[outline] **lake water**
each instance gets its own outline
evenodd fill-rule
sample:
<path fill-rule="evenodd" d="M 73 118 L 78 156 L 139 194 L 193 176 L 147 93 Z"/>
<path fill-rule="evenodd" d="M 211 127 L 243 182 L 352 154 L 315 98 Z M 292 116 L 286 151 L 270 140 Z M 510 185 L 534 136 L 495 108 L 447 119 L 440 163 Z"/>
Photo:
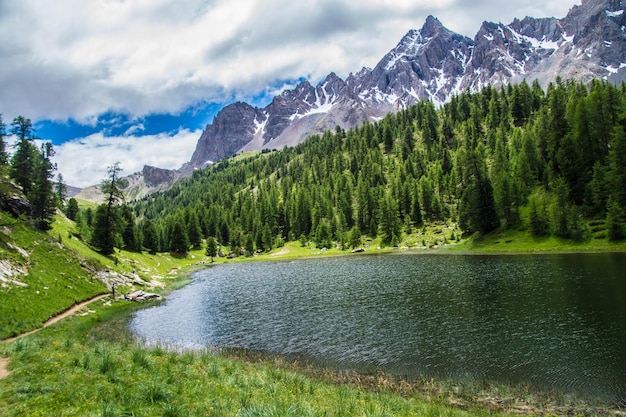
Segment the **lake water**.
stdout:
<path fill-rule="evenodd" d="M 162 305 L 137 312 L 131 324 L 134 334 L 150 343 L 170 344 L 187 348 L 212 346 L 240 348 L 289 355 L 300 355 L 326 365 L 347 368 L 375 368 L 405 375 L 481 379 L 509 383 L 523 383 L 614 400 L 626 400 L 626 253 L 602 254 L 514 255 L 503 256 L 420 254 L 414 255 L 354 256 L 290 261 L 219 265 L 196 273 L 191 284 L 171 294 Z"/>

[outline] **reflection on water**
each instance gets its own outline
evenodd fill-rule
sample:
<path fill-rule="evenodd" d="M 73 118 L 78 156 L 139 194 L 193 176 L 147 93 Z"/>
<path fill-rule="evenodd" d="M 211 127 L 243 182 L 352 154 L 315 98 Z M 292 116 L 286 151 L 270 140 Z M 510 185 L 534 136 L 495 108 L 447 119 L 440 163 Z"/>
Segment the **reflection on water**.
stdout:
<path fill-rule="evenodd" d="M 280 262 L 220 265 L 197 273 L 192 284 L 172 294 L 163 305 L 137 312 L 131 326 L 135 333 L 149 342 L 170 343 L 186 347 L 227 346 L 285 354 L 299 354 L 332 366 L 378 368 L 403 374 L 476 378 L 517 383 L 526 383 L 608 398 L 626 398 L 626 390 L 626 253 L 603 254 L 491 256 L 436 255 L 366 256 Z"/>

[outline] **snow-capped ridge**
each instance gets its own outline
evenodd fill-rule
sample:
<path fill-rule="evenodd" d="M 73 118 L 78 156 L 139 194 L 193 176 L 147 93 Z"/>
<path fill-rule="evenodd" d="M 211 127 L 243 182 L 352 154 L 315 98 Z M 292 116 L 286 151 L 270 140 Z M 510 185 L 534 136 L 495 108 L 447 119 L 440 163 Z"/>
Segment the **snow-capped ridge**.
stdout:
<path fill-rule="evenodd" d="M 484 21 L 473 39 L 449 30 L 436 17 L 428 16 L 420 29 L 410 29 L 399 41 L 373 68 L 363 68 L 343 79 L 332 72 L 314 87 L 309 81 L 300 82 L 294 89 L 284 91 L 262 109 L 239 103 L 225 107 L 205 130 L 189 165 L 193 166 L 207 160 L 215 161 L 243 150 L 270 148 L 276 149 L 297 144 L 312 134 L 339 126 L 347 129 L 367 121 L 377 121 L 386 115 L 426 99 L 440 106 L 462 91 L 477 91 L 487 85 L 498 86 L 505 84 L 536 80 L 545 88 L 558 75 L 564 79 L 573 78 L 586 82 L 598 77 L 619 82 L 626 77 L 626 17 L 622 0 L 583 0 L 582 4 L 573 6 L 564 18 L 532 18 L 514 19 L 509 25 Z"/>

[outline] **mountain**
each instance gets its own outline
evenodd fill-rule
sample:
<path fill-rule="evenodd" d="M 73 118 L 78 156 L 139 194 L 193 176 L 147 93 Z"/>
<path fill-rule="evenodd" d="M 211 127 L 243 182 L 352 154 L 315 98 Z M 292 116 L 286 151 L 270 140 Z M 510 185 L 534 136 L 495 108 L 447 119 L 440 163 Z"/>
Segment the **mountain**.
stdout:
<path fill-rule="evenodd" d="M 423 99 L 431 100 L 438 105 L 445 103 L 454 95 L 464 90 L 477 91 L 489 84 L 495 86 L 512 83 L 537 80 L 544 88 L 558 76 L 564 79 L 572 78 L 587 82 L 596 77 L 618 82 L 626 77 L 626 18 L 621 0 L 583 0 L 581 5 L 574 6 L 564 18 L 516 19 L 511 24 L 484 22 L 473 39 L 456 33 L 446 28 L 435 17 L 429 16 L 420 30 L 410 30 L 400 41 L 373 69 L 365 68 L 343 80 L 332 72 L 316 86 L 305 81 L 275 97 L 269 105 L 259 109 L 241 101 L 225 107 L 205 129 L 190 160 L 180 170 L 186 173 L 242 151 L 280 148 L 298 144 L 309 136 L 339 126 L 347 129 L 367 121 L 377 121 L 388 113 L 407 107 Z"/>
<path fill-rule="evenodd" d="M 174 172 L 149 167 L 128 177 L 127 200 L 169 188 L 178 178 L 190 176 L 193 171 L 242 151 L 277 149 L 298 144 L 310 136 L 338 126 L 348 129 L 368 121 L 378 121 L 390 112 L 395 112 L 426 98 L 439 106 L 463 90 L 478 91 L 487 85 L 497 86 L 535 80 L 544 88 L 559 75 L 563 79 L 576 79 L 586 83 L 595 78 L 619 82 L 626 79 L 626 16 L 622 0 L 583 0 L 581 5 L 573 6 L 564 18 L 531 18 L 515 19 L 509 24 L 484 22 L 473 39 L 449 30 L 436 17 L 428 16 L 421 29 L 409 31 L 400 41 L 373 69 L 365 68 L 343 79 L 332 73 L 315 86 L 305 81 L 275 97 L 270 104 L 262 109 L 241 101 L 224 107 L 202 133 L 190 161 Z M 77 194 L 78 198 L 101 202 L 97 187 L 90 187 Z"/>
<path fill-rule="evenodd" d="M 141 172 L 137 172 L 123 178 L 123 183 L 121 188 L 127 201 L 138 199 L 156 192 L 167 190 L 179 179 L 184 175 L 181 171 L 164 169 L 145 165 Z M 104 196 L 100 189 L 100 185 L 96 185 L 77 190 L 73 189 L 70 196 L 99 204 L 103 202 Z"/>

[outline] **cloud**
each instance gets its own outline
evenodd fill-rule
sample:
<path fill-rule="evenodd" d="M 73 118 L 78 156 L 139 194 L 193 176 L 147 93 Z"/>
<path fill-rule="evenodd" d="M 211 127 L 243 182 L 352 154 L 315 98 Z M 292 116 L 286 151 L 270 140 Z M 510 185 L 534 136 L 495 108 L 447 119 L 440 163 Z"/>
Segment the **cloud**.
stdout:
<path fill-rule="evenodd" d="M 304 77 L 316 82 L 332 71 L 344 77 L 364 66 L 374 66 L 383 55 L 392 48 L 409 29 L 421 27 L 427 15 L 436 15 L 448 28 L 473 37 L 483 20 L 509 21 L 526 15 L 562 17 L 573 4 L 568 0 L 551 1 L 535 0 L 508 3 L 494 0 L 479 0 L 471 3 L 458 0 L 370 0 L 364 1 L 332 0 L 178 0 L 127 1 L 119 0 L 86 1 L 82 0 L 21 0 L 12 2 L 0 2 L 0 87 L 0 110 L 8 121 L 18 114 L 37 120 L 76 120 L 87 124 L 104 112 L 117 112 L 139 117 L 155 113 L 177 114 L 201 102 L 223 103 L 254 96 L 279 80 L 293 80 Z"/>
<path fill-rule="evenodd" d="M 63 176 L 65 183 L 72 186 L 83 187 L 99 184 L 107 176 L 107 167 L 119 162 L 125 176 L 142 170 L 144 165 L 156 166 L 161 168 L 174 169 L 180 168 L 184 163 L 188 161 L 202 132 L 198 130 L 192 131 L 182 129 L 172 135 L 163 134 L 140 136 L 121 136 L 111 137 L 98 133 L 82 138 L 77 139 L 55 146 L 56 154 L 53 159 L 58 165 L 58 170 Z"/>

